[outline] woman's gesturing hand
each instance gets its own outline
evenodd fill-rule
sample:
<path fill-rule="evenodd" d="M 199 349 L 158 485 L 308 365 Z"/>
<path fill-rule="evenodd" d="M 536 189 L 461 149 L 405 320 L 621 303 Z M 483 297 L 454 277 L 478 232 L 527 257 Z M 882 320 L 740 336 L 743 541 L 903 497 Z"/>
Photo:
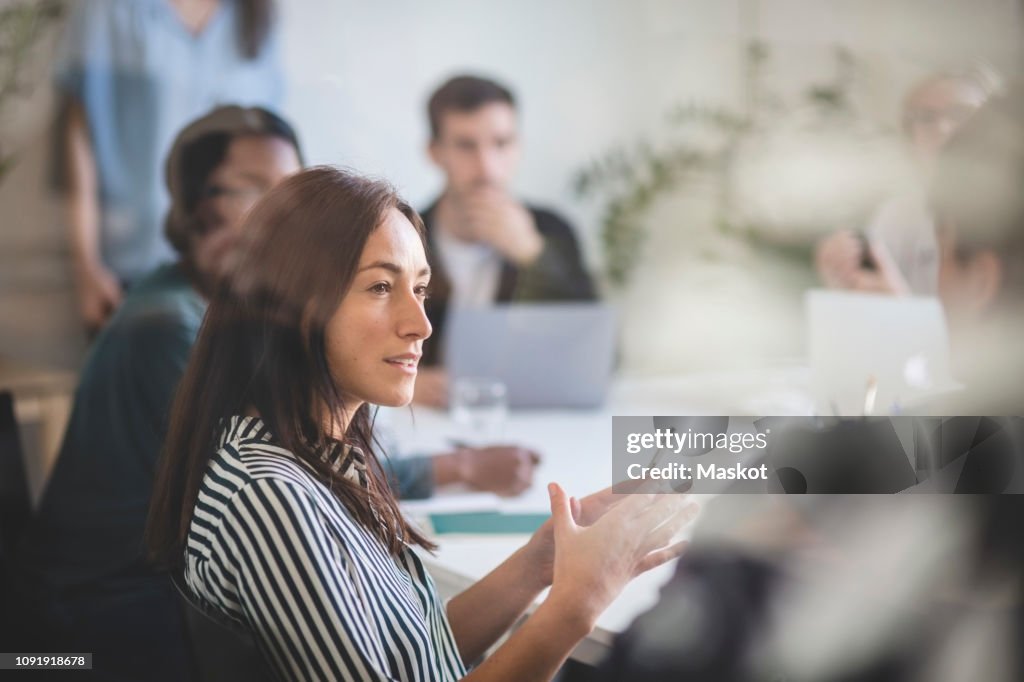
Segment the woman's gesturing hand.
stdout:
<path fill-rule="evenodd" d="M 686 542 L 671 542 L 678 532 L 696 516 L 699 507 L 685 495 L 636 493 L 625 496 L 624 500 L 610 506 L 596 504 L 597 500 L 589 500 L 594 507 L 607 507 L 590 525 L 584 525 L 582 504 L 576 507 L 562 488 L 553 482 L 550 486 L 554 548 L 553 582 L 549 599 L 562 603 L 591 628 L 599 615 L 633 577 L 679 556 Z"/>
<path fill-rule="evenodd" d="M 525 549 L 531 556 L 528 579 L 535 581 L 534 588 L 539 591 L 550 586 L 553 580 L 555 551 L 554 522 L 553 518 L 549 518 L 533 535 Z M 570 507 L 574 521 L 580 526 L 588 526 L 594 523 L 609 509 L 623 500 L 627 496 L 613 493 L 613 488 L 610 486 L 581 499 L 570 497 Z"/>

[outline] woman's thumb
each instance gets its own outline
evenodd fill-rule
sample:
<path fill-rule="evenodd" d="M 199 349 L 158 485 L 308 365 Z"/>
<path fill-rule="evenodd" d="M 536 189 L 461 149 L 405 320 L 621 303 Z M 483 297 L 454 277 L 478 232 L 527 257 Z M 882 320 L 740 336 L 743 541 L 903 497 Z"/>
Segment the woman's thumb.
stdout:
<path fill-rule="evenodd" d="M 560 528 L 571 528 L 574 524 L 570 507 L 570 502 L 569 497 L 561 487 L 555 483 L 548 483 L 548 489 L 553 521 L 556 530 Z"/>

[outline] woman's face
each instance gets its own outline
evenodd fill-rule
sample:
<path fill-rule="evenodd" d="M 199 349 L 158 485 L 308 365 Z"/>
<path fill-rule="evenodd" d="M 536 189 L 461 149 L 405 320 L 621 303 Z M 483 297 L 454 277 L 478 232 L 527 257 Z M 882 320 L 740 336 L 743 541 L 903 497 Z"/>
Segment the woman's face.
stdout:
<path fill-rule="evenodd" d="M 410 221 L 398 210 L 392 208 L 368 238 L 351 286 L 325 329 L 329 365 L 336 382 L 341 386 L 349 415 L 364 402 L 387 406 L 401 406 L 411 402 L 423 342 L 433 331 L 424 311 L 424 303 L 430 272 L 420 238 Z"/>

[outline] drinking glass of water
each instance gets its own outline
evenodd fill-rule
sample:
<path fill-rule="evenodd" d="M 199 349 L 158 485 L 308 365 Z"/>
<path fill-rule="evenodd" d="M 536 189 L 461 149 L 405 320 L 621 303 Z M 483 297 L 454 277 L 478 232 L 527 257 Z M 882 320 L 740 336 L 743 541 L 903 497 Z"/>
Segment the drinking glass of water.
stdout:
<path fill-rule="evenodd" d="M 494 442 L 501 439 L 508 411 L 507 389 L 504 383 L 495 379 L 476 377 L 458 378 L 453 384 L 450 397 L 451 412 L 452 418 L 459 430 L 459 439 L 476 446 Z"/>

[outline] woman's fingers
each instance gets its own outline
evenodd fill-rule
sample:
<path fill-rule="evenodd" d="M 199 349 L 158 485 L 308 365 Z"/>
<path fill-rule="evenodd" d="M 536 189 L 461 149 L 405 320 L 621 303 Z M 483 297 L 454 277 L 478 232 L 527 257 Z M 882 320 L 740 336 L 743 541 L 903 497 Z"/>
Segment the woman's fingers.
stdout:
<path fill-rule="evenodd" d="M 591 525 L 599 520 L 605 513 L 619 506 L 625 501 L 636 497 L 635 493 L 644 494 L 655 488 L 648 481 L 636 480 L 620 482 L 584 497 L 580 502 L 580 513 L 578 521 L 581 525 Z"/>
<path fill-rule="evenodd" d="M 554 528 L 556 534 L 567 532 L 575 528 L 569 497 L 563 489 L 556 483 L 549 483 L 548 488 Z"/>
<path fill-rule="evenodd" d="M 688 497 L 679 495 L 634 494 L 611 509 L 594 527 L 601 526 L 607 541 L 631 555 L 644 554 L 659 546 L 650 536 L 653 531 L 676 517 L 689 502 Z M 669 527 L 673 529 L 679 527 L 689 519 L 687 519 Z M 666 544 L 667 538 L 660 544 Z"/>
<path fill-rule="evenodd" d="M 636 520 L 645 510 L 658 503 L 659 497 L 656 493 L 641 492 L 627 495 L 625 500 L 616 506 L 616 512 L 620 514 L 629 514 L 629 518 Z"/>
<path fill-rule="evenodd" d="M 636 566 L 633 576 L 635 577 L 654 568 L 679 557 L 689 545 L 688 541 L 683 540 L 658 550 L 649 553 L 641 559 Z"/>
<path fill-rule="evenodd" d="M 660 524 L 651 529 L 641 546 L 646 552 L 665 546 L 685 527 L 697 516 L 700 507 L 694 503 L 689 503 L 681 508 L 677 508 L 671 511 Z"/>
<path fill-rule="evenodd" d="M 645 507 L 637 513 L 633 519 L 637 532 L 644 534 L 653 530 L 664 522 L 674 517 L 694 503 L 688 495 L 682 494 L 666 494 L 655 495 L 653 500 Z"/>
<path fill-rule="evenodd" d="M 591 494 L 580 500 L 580 516 L 579 521 L 581 525 L 591 525 L 604 515 L 608 510 L 623 500 L 626 496 L 613 493 L 612 486 Z"/>

